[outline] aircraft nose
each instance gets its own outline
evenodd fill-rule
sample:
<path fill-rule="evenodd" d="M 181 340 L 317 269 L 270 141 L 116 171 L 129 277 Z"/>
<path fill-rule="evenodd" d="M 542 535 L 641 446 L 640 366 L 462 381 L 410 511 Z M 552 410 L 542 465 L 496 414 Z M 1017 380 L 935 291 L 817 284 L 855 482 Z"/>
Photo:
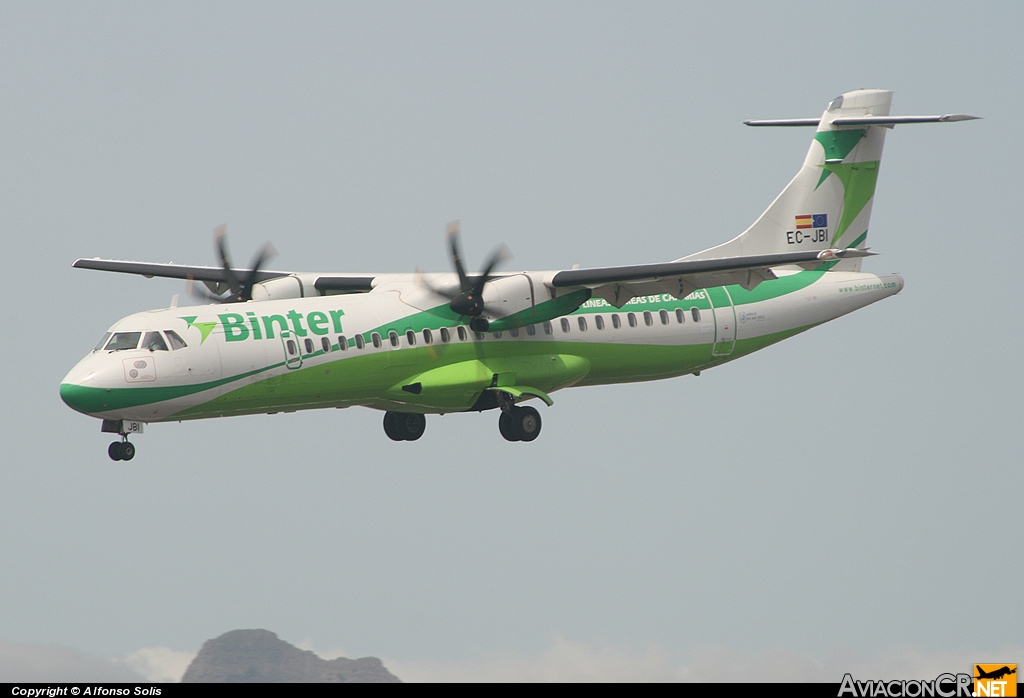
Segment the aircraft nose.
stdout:
<path fill-rule="evenodd" d="M 82 366 L 87 362 L 83 361 L 70 371 L 61 382 L 59 391 L 61 399 L 71 408 L 85 414 L 90 414 L 100 411 L 100 397 L 107 391 L 95 385 L 98 377 L 98 371 L 88 366 Z"/>

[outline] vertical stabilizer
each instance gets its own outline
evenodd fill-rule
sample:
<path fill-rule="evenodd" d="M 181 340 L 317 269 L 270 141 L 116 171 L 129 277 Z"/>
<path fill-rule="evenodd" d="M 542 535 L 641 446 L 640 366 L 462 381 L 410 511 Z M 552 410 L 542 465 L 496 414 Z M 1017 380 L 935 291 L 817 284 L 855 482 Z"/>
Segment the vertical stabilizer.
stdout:
<path fill-rule="evenodd" d="M 763 214 L 742 234 L 726 243 L 684 258 L 688 260 L 844 248 L 865 248 L 869 221 L 886 131 L 892 126 L 887 123 L 834 124 L 836 120 L 858 120 L 854 117 L 888 117 L 893 92 L 885 90 L 857 90 L 833 99 L 818 123 L 817 130 L 805 160 L 799 172 Z M 860 271 L 861 258 L 854 258 L 832 263 L 837 270 Z M 795 126 L 813 124 L 813 119 L 773 122 L 747 122 L 753 125 Z"/>

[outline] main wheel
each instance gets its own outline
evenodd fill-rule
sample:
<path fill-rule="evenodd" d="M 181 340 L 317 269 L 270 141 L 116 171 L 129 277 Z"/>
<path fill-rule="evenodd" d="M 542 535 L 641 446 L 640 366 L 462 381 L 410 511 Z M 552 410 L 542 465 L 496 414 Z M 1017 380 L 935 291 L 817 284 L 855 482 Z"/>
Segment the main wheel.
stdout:
<path fill-rule="evenodd" d="M 501 436 L 512 443 L 521 440 L 516 431 L 510 414 L 502 411 L 499 417 L 498 425 Z"/>
<path fill-rule="evenodd" d="M 385 413 L 384 424 L 385 433 L 394 441 L 414 441 L 419 439 L 425 431 L 425 415 L 416 413 L 399 413 L 390 411 Z"/>
<path fill-rule="evenodd" d="M 416 413 L 397 413 L 395 422 L 404 440 L 409 441 L 414 441 L 419 439 L 423 434 L 425 430 L 425 415 Z"/>
<path fill-rule="evenodd" d="M 384 431 L 389 438 L 394 441 L 401 441 L 403 439 L 395 423 L 398 414 L 389 411 L 384 414 L 383 423 Z"/>
<path fill-rule="evenodd" d="M 122 460 L 129 461 L 134 458 L 135 453 L 135 449 L 134 445 L 129 442 L 125 441 L 121 445 L 120 451 Z"/>
<path fill-rule="evenodd" d="M 537 438 L 541 430 L 541 419 L 540 415 L 536 409 L 528 407 L 515 407 L 511 414 L 511 421 L 514 431 L 521 441 L 529 442 Z"/>
<path fill-rule="evenodd" d="M 115 461 L 121 461 L 124 457 L 122 451 L 122 442 L 116 441 L 110 444 L 108 448 L 108 456 Z"/>

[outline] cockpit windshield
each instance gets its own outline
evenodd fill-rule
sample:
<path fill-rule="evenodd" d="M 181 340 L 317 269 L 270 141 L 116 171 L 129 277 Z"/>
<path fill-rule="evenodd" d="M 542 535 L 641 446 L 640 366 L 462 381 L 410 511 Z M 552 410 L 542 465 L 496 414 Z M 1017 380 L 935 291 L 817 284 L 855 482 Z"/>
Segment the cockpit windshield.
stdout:
<path fill-rule="evenodd" d="M 164 332 L 173 350 L 183 349 L 187 346 L 183 339 L 173 330 L 165 330 Z"/>
<path fill-rule="evenodd" d="M 108 340 L 111 336 L 111 332 L 106 332 L 94 348 L 93 350 L 94 352 L 103 349 Z"/>
<path fill-rule="evenodd" d="M 147 349 L 151 351 L 168 351 L 168 347 L 160 333 L 155 331 L 146 332 L 142 345 L 142 349 Z"/>
<path fill-rule="evenodd" d="M 115 351 L 135 349 L 138 347 L 142 332 L 116 332 L 111 338 L 104 348 L 108 351 Z"/>
<path fill-rule="evenodd" d="M 844 100 L 843 95 L 837 97 L 830 102 L 827 107 L 827 111 L 832 111 L 841 108 L 843 104 Z"/>

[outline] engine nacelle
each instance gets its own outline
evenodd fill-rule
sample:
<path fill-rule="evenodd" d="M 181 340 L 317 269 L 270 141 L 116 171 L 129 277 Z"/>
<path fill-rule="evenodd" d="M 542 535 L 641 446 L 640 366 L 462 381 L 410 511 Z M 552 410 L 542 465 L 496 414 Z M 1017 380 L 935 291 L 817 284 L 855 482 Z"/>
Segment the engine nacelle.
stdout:
<path fill-rule="evenodd" d="M 271 279 L 253 285 L 252 294 L 253 301 L 266 301 L 299 298 L 312 295 L 321 295 L 311 286 L 312 293 L 304 293 L 304 285 L 298 275 L 290 275 Z"/>

